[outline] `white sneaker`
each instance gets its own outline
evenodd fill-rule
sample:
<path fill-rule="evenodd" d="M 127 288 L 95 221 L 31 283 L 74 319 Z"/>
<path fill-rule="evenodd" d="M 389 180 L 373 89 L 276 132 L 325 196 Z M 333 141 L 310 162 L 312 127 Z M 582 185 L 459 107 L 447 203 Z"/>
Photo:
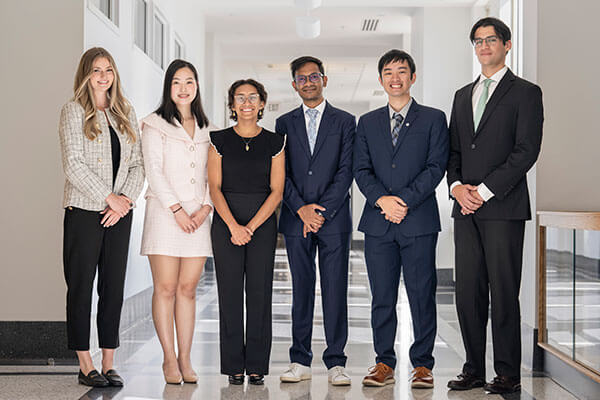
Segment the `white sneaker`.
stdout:
<path fill-rule="evenodd" d="M 340 366 L 334 366 L 328 370 L 328 380 L 332 385 L 337 386 L 346 386 L 351 384 L 351 380 L 349 376 L 346 372 L 344 367 Z"/>
<path fill-rule="evenodd" d="M 297 363 L 291 363 L 288 370 L 281 375 L 280 378 L 281 382 L 287 382 L 294 383 L 299 382 L 305 380 L 310 380 L 312 377 L 311 372 L 311 368 Z"/>

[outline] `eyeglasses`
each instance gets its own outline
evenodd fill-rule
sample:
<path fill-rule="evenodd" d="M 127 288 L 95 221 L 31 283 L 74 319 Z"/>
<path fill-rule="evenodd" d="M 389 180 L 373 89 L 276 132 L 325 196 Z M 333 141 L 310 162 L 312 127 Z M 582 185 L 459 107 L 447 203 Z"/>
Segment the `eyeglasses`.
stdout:
<path fill-rule="evenodd" d="M 294 79 L 295 83 L 299 85 L 303 85 L 307 83 L 307 81 L 314 83 L 318 82 L 324 75 L 320 73 L 315 72 L 307 76 L 303 75 L 296 75 Z"/>
<path fill-rule="evenodd" d="M 260 95 L 258 94 L 251 94 L 247 96 L 243 95 L 235 95 L 234 98 L 235 103 L 239 104 L 243 104 L 247 101 L 248 101 L 252 104 L 256 104 L 258 103 L 260 99 Z"/>
<path fill-rule="evenodd" d="M 485 38 L 476 38 L 472 41 L 473 45 L 477 48 L 482 46 L 484 41 L 489 46 L 495 45 L 498 41 L 500 39 L 496 36 L 489 36 Z"/>

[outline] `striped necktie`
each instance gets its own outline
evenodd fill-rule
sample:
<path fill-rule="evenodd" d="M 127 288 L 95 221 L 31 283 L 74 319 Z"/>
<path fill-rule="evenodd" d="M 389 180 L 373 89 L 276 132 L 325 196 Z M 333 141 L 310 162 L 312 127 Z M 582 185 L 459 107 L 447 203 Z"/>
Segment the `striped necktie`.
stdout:
<path fill-rule="evenodd" d="M 391 136 L 392 134 L 392 142 L 393 146 L 397 146 L 396 145 L 402 125 L 403 119 L 404 119 L 402 115 L 398 112 L 393 114 L 393 119 L 395 120 L 395 124 L 392 131 Z"/>

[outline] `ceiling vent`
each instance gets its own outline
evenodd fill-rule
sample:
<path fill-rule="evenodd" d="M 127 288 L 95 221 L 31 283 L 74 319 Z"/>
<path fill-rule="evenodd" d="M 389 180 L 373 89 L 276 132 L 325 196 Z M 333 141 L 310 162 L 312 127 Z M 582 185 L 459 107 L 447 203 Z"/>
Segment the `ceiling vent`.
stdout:
<path fill-rule="evenodd" d="M 372 95 L 375 96 L 383 96 L 384 94 L 384 90 L 374 90 Z"/>
<path fill-rule="evenodd" d="M 379 19 L 364 19 L 362 23 L 362 31 L 368 32 L 372 32 L 376 31 L 379 23 Z"/>

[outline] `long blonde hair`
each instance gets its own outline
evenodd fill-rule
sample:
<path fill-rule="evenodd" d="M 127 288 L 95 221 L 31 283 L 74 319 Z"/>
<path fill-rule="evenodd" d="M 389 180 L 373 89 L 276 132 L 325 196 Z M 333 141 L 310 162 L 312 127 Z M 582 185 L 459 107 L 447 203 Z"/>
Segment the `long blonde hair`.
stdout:
<path fill-rule="evenodd" d="M 106 58 L 111 65 L 114 75 L 114 80 L 108 92 L 109 104 L 108 110 L 115 116 L 118 123 L 118 127 L 121 132 L 126 132 L 128 137 L 132 142 L 136 142 L 136 134 L 130 122 L 128 117 L 131 110 L 131 106 L 122 94 L 120 78 L 114 60 L 108 51 L 100 47 L 94 47 L 87 50 L 82 56 L 74 80 L 74 95 L 73 100 L 78 102 L 84 108 L 85 116 L 83 130 L 86 137 L 90 140 L 94 140 L 101 132 L 98 122 L 97 115 L 97 107 L 92 87 L 89 81 L 92 74 L 94 61 L 99 58 Z"/>

